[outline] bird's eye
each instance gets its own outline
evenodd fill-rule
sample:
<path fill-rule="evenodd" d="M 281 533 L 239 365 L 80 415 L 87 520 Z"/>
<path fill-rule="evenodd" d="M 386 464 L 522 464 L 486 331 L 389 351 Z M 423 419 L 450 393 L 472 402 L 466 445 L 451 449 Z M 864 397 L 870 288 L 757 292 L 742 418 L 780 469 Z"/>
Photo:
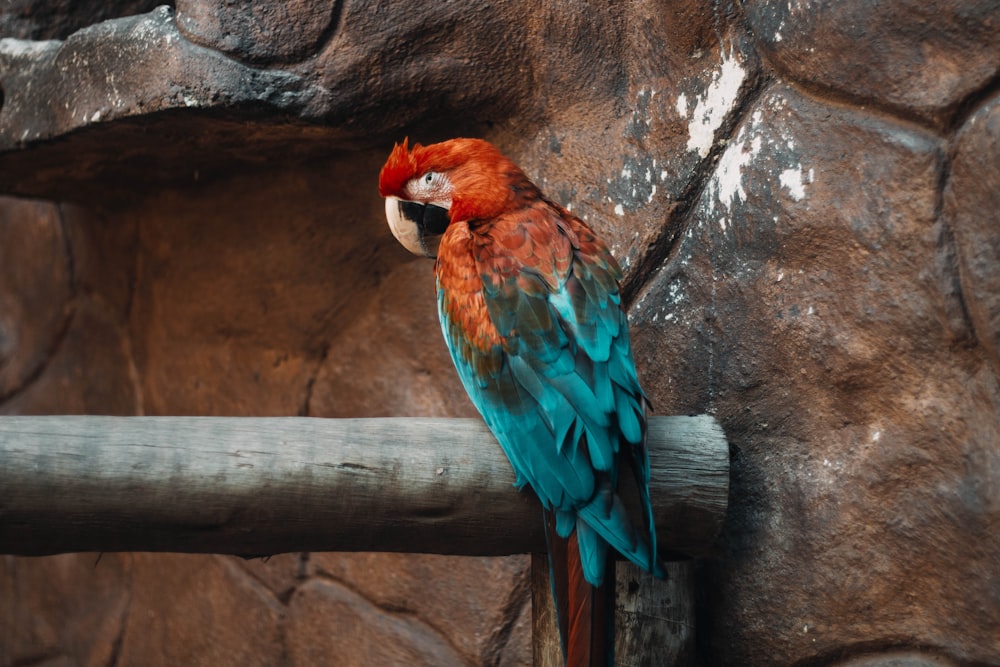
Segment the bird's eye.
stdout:
<path fill-rule="evenodd" d="M 430 170 L 415 175 L 406 184 L 404 191 L 410 200 L 421 200 L 427 203 L 432 202 L 436 204 L 450 201 L 450 184 L 445 172 Z"/>

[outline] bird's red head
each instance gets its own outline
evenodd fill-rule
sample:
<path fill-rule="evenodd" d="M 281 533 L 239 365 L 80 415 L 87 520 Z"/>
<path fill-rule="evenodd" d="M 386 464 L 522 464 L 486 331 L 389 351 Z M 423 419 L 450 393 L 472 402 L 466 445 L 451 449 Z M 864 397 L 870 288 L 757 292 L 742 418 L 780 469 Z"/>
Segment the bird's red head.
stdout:
<path fill-rule="evenodd" d="M 416 144 L 410 150 L 407 139 L 395 145 L 380 173 L 379 186 L 380 194 L 387 199 L 387 215 L 392 232 L 411 252 L 433 256 L 437 245 L 432 249 L 426 240 L 443 233 L 442 216 L 446 222 L 486 220 L 497 216 L 516 205 L 518 191 L 537 190 L 518 167 L 489 142 L 479 139 L 459 138 L 427 146 Z M 444 216 L 432 207 L 446 211 Z"/>

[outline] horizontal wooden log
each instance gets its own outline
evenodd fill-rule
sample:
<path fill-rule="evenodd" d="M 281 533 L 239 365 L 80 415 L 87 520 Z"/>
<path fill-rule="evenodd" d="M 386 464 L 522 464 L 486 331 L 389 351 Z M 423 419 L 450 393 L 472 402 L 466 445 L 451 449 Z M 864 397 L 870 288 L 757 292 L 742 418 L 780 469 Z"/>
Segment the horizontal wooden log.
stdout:
<path fill-rule="evenodd" d="M 498 444 L 481 421 L 473 419 L 364 419 L 52 416 L 48 417 L 0 417 L 0 553 L 30 555 L 85 551 L 162 551 L 261 555 L 300 551 L 383 551 L 481 555 L 501 555 L 545 550 L 538 502 L 532 493 L 513 489 L 514 475 Z M 652 417 L 649 432 L 654 509 L 663 550 L 694 555 L 706 552 L 718 530 L 727 504 L 729 456 L 724 434 L 712 418 L 702 417 Z"/>

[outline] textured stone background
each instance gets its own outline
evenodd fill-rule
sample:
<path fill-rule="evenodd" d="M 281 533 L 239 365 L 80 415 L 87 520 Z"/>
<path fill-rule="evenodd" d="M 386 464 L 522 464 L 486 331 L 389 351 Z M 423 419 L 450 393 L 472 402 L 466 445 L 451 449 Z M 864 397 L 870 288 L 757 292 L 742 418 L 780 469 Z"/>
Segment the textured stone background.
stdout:
<path fill-rule="evenodd" d="M 18 197 L 0 199 L 0 413 L 70 413 L 357 416 L 473 414 L 451 370 L 436 324 L 429 264 L 411 258 L 388 236 L 376 190 L 376 173 L 393 140 L 477 134 L 497 142 L 551 194 L 606 235 L 623 264 L 640 375 L 661 414 L 711 412 L 721 421 L 734 448 L 731 509 L 715 558 L 700 564 L 697 627 L 700 662 L 729 665 L 1000 665 L 1000 8 L 995 1 L 888 2 L 771 0 L 529 4 L 353 1 L 105 3 L 11 0 L 0 12 L 0 192 Z M 289 554 L 257 562 L 210 556 L 109 554 L 0 559 L 0 665 L 529 665 L 527 561 L 394 555 Z"/>

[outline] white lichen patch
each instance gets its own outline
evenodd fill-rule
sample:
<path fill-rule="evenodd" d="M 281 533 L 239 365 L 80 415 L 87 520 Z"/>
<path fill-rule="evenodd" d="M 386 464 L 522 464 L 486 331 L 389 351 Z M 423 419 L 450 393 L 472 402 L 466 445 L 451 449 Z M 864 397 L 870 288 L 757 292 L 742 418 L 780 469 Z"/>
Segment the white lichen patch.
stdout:
<path fill-rule="evenodd" d="M 779 176 L 779 184 L 788 190 L 789 194 L 794 201 L 800 201 L 805 197 L 806 193 L 805 186 L 814 182 L 815 175 L 815 171 L 812 167 L 806 172 L 804 172 L 801 163 L 794 167 L 783 170 Z"/>
<path fill-rule="evenodd" d="M 805 192 L 802 177 L 802 169 L 800 164 L 798 167 L 783 170 L 779 176 L 779 181 L 782 187 L 787 189 L 792 199 L 796 201 L 801 201 L 805 196 Z"/>
<path fill-rule="evenodd" d="M 716 133 L 723 123 L 737 101 L 739 91 L 746 76 L 746 72 L 731 51 L 727 56 L 724 52 L 720 67 L 713 72 L 711 81 L 703 95 L 697 98 L 688 125 L 689 138 L 687 144 L 687 151 L 696 151 L 701 158 L 707 157 L 714 142 Z M 687 117 L 688 103 L 686 97 L 678 97 L 677 109 L 682 117 Z"/>
<path fill-rule="evenodd" d="M 787 100 L 778 95 L 762 102 L 742 124 L 723 152 L 707 185 L 702 205 L 708 219 L 715 220 L 720 228 L 724 230 L 731 226 L 734 206 L 746 202 L 751 188 L 761 188 L 760 193 L 781 193 L 796 202 L 804 200 L 815 177 L 815 170 L 806 166 L 805 154 L 798 147 L 798 139 L 794 124 L 788 124 Z"/>
<path fill-rule="evenodd" d="M 746 201 L 747 193 L 743 184 L 743 168 L 751 162 L 759 153 L 761 149 L 762 141 L 760 136 L 755 136 L 747 143 L 745 135 L 745 131 L 741 129 L 737 140 L 729 145 L 721 157 L 708 187 L 709 198 L 708 203 L 710 211 L 714 211 L 716 201 L 720 202 L 729 212 L 739 199 L 740 203 Z"/>
<path fill-rule="evenodd" d="M 668 296 L 670 303 L 675 304 L 679 303 L 683 298 L 682 286 L 680 282 L 675 280 L 668 285 Z"/>

